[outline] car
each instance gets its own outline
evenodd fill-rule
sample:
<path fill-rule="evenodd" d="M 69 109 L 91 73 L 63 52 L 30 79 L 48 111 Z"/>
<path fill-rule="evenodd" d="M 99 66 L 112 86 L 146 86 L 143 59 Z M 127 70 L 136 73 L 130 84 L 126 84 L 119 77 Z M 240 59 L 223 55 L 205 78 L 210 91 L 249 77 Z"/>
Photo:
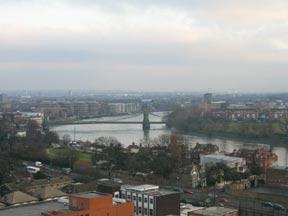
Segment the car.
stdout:
<path fill-rule="evenodd" d="M 224 203 L 228 203 L 230 201 L 226 198 L 221 198 L 220 201 Z"/>
<path fill-rule="evenodd" d="M 193 194 L 192 190 L 190 189 L 183 189 L 183 192 L 189 194 Z"/>
<path fill-rule="evenodd" d="M 263 202 L 262 205 L 262 207 L 271 208 L 275 207 L 274 206 L 271 202 Z"/>
<path fill-rule="evenodd" d="M 275 210 L 279 210 L 284 211 L 285 209 L 286 208 L 279 204 L 274 204 L 273 207 Z"/>
<path fill-rule="evenodd" d="M 117 178 L 112 178 L 112 181 L 119 184 L 123 184 L 123 181 L 121 179 Z"/>

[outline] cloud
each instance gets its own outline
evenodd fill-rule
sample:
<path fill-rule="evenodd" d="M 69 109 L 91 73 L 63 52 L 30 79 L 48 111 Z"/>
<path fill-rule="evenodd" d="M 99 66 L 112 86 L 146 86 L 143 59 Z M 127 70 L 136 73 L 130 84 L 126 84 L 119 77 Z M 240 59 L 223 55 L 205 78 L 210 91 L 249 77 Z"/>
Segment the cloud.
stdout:
<path fill-rule="evenodd" d="M 18 75 L 30 77 L 27 81 L 19 82 L 16 86 L 31 86 L 31 80 L 35 79 L 39 81 L 37 88 L 43 86 L 52 87 L 47 84 L 46 80 L 53 80 L 57 73 L 57 85 L 66 87 L 72 86 L 80 88 L 146 89 L 194 89 L 211 87 L 217 89 L 232 88 L 262 90 L 266 88 L 269 79 L 272 83 L 269 88 L 286 90 L 286 86 L 281 82 L 287 71 L 288 27 L 288 1 L 280 0 L 234 0 L 205 0 L 201 1 L 191 0 L 148 0 L 144 1 L 124 0 L 32 0 L 20 1 L 12 0 L 6 1 L 0 0 L 0 73 L 2 77 L 0 85 L 7 87 L 13 77 Z M 42 73 L 39 79 L 37 73 Z"/>

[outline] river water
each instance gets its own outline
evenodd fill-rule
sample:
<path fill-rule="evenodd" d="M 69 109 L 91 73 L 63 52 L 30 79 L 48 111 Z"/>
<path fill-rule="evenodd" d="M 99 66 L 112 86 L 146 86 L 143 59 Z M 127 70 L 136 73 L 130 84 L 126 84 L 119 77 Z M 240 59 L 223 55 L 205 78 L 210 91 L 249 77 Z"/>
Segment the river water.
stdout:
<path fill-rule="evenodd" d="M 166 128 L 165 124 L 159 124 L 151 125 L 151 128 L 148 134 L 143 132 L 141 124 L 89 124 L 85 125 L 67 125 L 57 126 L 53 128 L 59 135 L 61 137 L 68 134 L 73 139 L 79 140 L 86 141 L 86 140 L 93 141 L 100 137 L 114 137 L 121 142 L 125 147 L 135 142 L 137 144 L 144 143 L 157 138 L 162 135 L 170 135 L 171 131 Z M 186 142 L 193 148 L 196 144 L 196 143 L 205 144 L 209 143 L 217 145 L 221 151 L 227 152 L 231 152 L 235 149 L 246 148 L 253 148 L 264 147 L 270 149 L 270 145 L 261 143 L 243 141 L 235 139 L 222 138 L 218 138 L 196 135 L 186 135 L 182 134 L 185 138 Z M 140 122 L 143 120 L 143 116 L 139 115 L 124 115 L 126 116 L 106 117 L 84 120 L 82 121 L 135 121 Z M 288 149 L 284 147 L 273 147 L 272 151 L 278 155 L 278 161 L 273 165 L 279 167 L 284 168 L 288 166 Z M 168 113 L 156 112 L 149 116 L 150 121 L 161 121 L 163 116 Z"/>

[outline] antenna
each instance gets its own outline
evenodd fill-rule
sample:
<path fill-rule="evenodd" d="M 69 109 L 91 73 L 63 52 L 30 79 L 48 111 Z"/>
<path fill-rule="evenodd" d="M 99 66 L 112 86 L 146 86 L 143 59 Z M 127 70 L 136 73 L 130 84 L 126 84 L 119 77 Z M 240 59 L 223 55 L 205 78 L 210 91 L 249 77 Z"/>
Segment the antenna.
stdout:
<path fill-rule="evenodd" d="M 76 126 L 74 124 L 74 142 L 75 144 L 76 131 Z"/>

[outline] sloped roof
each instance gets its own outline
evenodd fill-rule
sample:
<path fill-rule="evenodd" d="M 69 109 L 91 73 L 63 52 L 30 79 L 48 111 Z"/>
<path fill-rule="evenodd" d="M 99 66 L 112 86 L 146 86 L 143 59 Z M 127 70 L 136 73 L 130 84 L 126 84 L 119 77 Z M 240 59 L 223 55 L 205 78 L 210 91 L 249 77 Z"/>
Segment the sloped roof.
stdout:
<path fill-rule="evenodd" d="M 42 187 L 34 193 L 35 196 L 41 199 L 45 199 L 59 197 L 67 195 L 63 192 L 55 188 L 48 185 L 43 187 Z"/>
<path fill-rule="evenodd" d="M 2 199 L 3 202 L 10 205 L 14 205 L 15 204 L 28 202 L 37 201 L 38 199 L 34 197 L 20 191 L 16 191 L 11 193 L 10 193 L 4 196 Z"/>
<path fill-rule="evenodd" d="M 0 202 L 0 208 L 4 208 L 6 205 L 5 204 Z"/>

